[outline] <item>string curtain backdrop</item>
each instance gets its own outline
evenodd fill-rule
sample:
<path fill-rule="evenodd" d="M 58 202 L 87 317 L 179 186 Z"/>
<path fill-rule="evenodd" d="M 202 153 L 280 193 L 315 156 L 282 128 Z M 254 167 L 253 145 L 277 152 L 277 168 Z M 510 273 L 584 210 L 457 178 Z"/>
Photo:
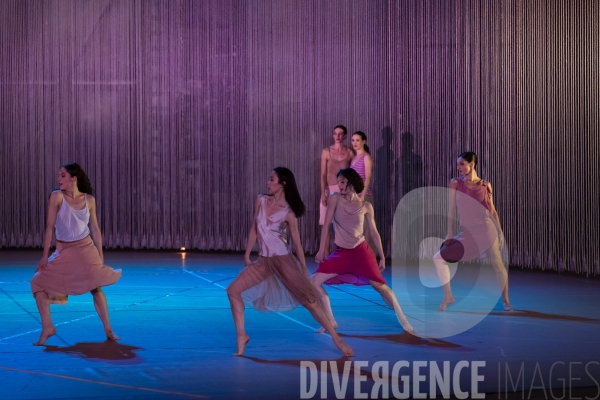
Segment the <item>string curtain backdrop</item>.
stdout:
<path fill-rule="evenodd" d="M 464 151 L 475 151 L 480 156 L 479 176 L 491 181 L 512 264 L 526 267 L 598 275 L 600 214 L 598 101 L 600 80 L 598 63 L 600 2 L 563 0 L 526 2 L 516 0 L 458 1 L 186 0 L 51 0 L 41 1 L 3 0 L 0 4 L 0 125 L 1 145 L 0 247 L 41 247 L 49 193 L 56 188 L 57 169 L 66 162 L 77 162 L 86 170 L 94 187 L 106 248 L 243 250 L 251 222 L 255 195 L 266 191 L 266 181 L 273 167 L 283 165 L 293 170 L 308 213 L 299 221 L 304 249 L 314 254 L 319 246 L 318 206 L 320 153 L 332 142 L 332 128 L 339 123 L 366 132 L 374 161 L 373 183 L 376 217 L 387 255 L 391 252 L 392 222 L 397 203 L 410 190 L 425 186 L 446 186 L 455 173 L 456 156 Z M 445 221 L 435 227 L 443 238 Z"/>

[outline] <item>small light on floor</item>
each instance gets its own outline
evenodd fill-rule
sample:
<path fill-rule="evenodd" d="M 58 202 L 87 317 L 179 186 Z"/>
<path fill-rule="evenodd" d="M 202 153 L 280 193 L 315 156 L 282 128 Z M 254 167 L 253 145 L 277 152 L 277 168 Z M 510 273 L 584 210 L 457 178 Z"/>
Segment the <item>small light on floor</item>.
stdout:
<path fill-rule="evenodd" d="M 185 247 L 181 247 L 180 250 L 181 251 L 185 251 L 186 250 Z"/>

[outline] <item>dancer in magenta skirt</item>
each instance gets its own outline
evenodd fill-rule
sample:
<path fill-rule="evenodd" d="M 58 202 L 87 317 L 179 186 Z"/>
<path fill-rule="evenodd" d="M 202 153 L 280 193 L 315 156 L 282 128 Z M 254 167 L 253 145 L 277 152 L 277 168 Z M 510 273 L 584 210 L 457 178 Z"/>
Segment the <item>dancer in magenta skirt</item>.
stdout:
<path fill-rule="evenodd" d="M 332 195 L 329 200 L 325 220 L 325 224 L 322 230 L 320 249 L 316 256 L 316 262 L 320 264 L 311 279 L 321 295 L 321 301 L 329 319 L 334 328 L 338 326 L 334 318 L 327 292 L 322 287 L 323 283 L 330 285 L 348 283 L 356 285 L 365 285 L 369 284 L 381 295 L 383 299 L 394 311 L 402 327 L 407 331 L 412 331 L 412 327 L 408 322 L 398 302 L 394 293 L 387 284 L 381 273 L 385 268 L 385 258 L 382 247 L 380 236 L 375 225 L 373 208 L 371 204 L 361 199 L 357 194 L 364 190 L 363 180 L 353 168 L 347 168 L 339 171 L 337 175 L 337 180 L 340 192 Z M 328 240 L 329 230 L 325 227 L 333 221 L 335 229 L 335 243 L 337 247 L 335 251 L 325 259 L 326 244 Z M 365 223 L 374 241 L 381 260 L 378 265 L 375 255 L 366 243 L 363 232 Z M 322 328 L 316 332 L 323 332 Z"/>
<path fill-rule="evenodd" d="M 115 270 L 103 264 L 102 238 L 96 215 L 96 203 L 88 177 L 77 163 L 65 164 L 60 170 L 58 176 L 59 189 L 51 193 L 49 201 L 47 225 L 45 230 L 43 256 L 30 283 L 42 321 L 42 330 L 39 340 L 33 345 L 43 345 L 47 339 L 56 333 L 50 314 L 50 304 L 67 304 L 68 295 L 77 295 L 91 292 L 96 310 L 103 324 L 106 337 L 111 340 L 121 339 L 112 331 L 109 319 L 107 301 L 101 287 L 113 284 L 118 281 L 121 275 L 121 270 Z M 49 258 L 49 251 L 54 232 L 56 236 L 56 250 Z"/>

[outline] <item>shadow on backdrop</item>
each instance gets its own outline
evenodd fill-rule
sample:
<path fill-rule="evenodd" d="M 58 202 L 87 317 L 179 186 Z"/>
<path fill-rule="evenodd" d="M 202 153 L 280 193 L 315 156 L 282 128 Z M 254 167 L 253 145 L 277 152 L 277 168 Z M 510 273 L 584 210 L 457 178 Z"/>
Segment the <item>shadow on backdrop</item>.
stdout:
<path fill-rule="evenodd" d="M 423 164 L 422 157 L 414 152 L 414 135 L 408 131 L 401 134 L 401 155 L 395 161 L 395 172 L 399 180 L 398 184 L 399 188 L 399 196 L 398 200 L 394 206 L 393 212 L 395 213 L 397 204 L 403 197 L 413 190 L 423 187 Z M 420 232 L 416 232 L 411 237 L 415 242 L 404 244 L 410 249 L 415 250 L 414 254 L 410 254 L 411 258 L 418 258 L 418 251 L 420 244 L 420 240 L 423 236 Z M 410 213 L 415 210 L 405 210 Z"/>
<path fill-rule="evenodd" d="M 394 134 L 390 126 L 386 126 L 381 130 L 382 140 L 382 144 L 376 151 L 374 157 L 373 189 L 375 214 L 375 221 L 381 237 L 383 249 L 386 254 L 390 254 L 390 237 L 392 226 L 393 216 L 395 212 L 396 202 L 397 204 L 394 187 L 399 187 L 395 177 L 394 164 L 395 157 L 393 149 L 393 138 Z"/>

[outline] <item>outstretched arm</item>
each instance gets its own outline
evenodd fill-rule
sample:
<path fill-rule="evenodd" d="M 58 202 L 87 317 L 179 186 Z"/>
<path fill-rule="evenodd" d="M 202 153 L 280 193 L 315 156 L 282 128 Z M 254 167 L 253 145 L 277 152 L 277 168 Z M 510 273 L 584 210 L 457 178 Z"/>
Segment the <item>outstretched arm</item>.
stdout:
<path fill-rule="evenodd" d="M 365 206 L 367 211 L 365 215 L 365 222 L 368 227 L 370 235 L 373 239 L 378 254 L 380 258 L 380 268 L 382 271 L 385 267 L 385 255 L 383 251 L 381 239 L 380 235 L 377 229 L 374 217 L 374 211 L 373 206 L 369 203 L 365 201 Z"/>
<path fill-rule="evenodd" d="M 97 219 L 96 210 L 96 202 L 94 197 L 90 195 L 86 195 L 88 199 L 88 203 L 90 214 L 90 220 L 89 224 L 90 228 L 90 233 L 95 246 L 97 249 L 101 260 L 103 264 L 102 236 Z"/>
<path fill-rule="evenodd" d="M 48 213 L 45 234 L 44 232 L 43 254 L 42 258 L 39 263 L 37 269 L 44 268 L 48 261 L 50 247 L 55 227 L 57 215 L 61 203 L 61 199 L 64 202 L 62 193 L 60 191 L 56 191 L 51 193 L 49 200 L 48 207 Z"/>
<path fill-rule="evenodd" d="M 252 263 L 250 259 L 250 255 L 251 253 L 257 238 L 256 218 L 259 210 L 261 199 L 259 195 L 255 201 L 254 214 L 251 227 L 248 235 L 247 242 L 246 251 L 244 256 L 244 260 L 246 267 Z"/>
<path fill-rule="evenodd" d="M 338 193 L 334 193 L 329 199 L 328 201 L 324 224 L 322 228 L 320 246 L 319 250 L 315 258 L 317 263 L 323 261 L 327 249 L 325 248 L 329 242 L 329 228 L 332 222 L 336 207 L 339 201 L 340 196 Z"/>
<path fill-rule="evenodd" d="M 286 217 L 286 221 L 290 227 L 290 231 L 295 250 L 296 256 L 304 269 L 306 269 L 306 262 L 304 253 L 300 238 L 297 218 L 293 212 L 289 211 Z"/>

